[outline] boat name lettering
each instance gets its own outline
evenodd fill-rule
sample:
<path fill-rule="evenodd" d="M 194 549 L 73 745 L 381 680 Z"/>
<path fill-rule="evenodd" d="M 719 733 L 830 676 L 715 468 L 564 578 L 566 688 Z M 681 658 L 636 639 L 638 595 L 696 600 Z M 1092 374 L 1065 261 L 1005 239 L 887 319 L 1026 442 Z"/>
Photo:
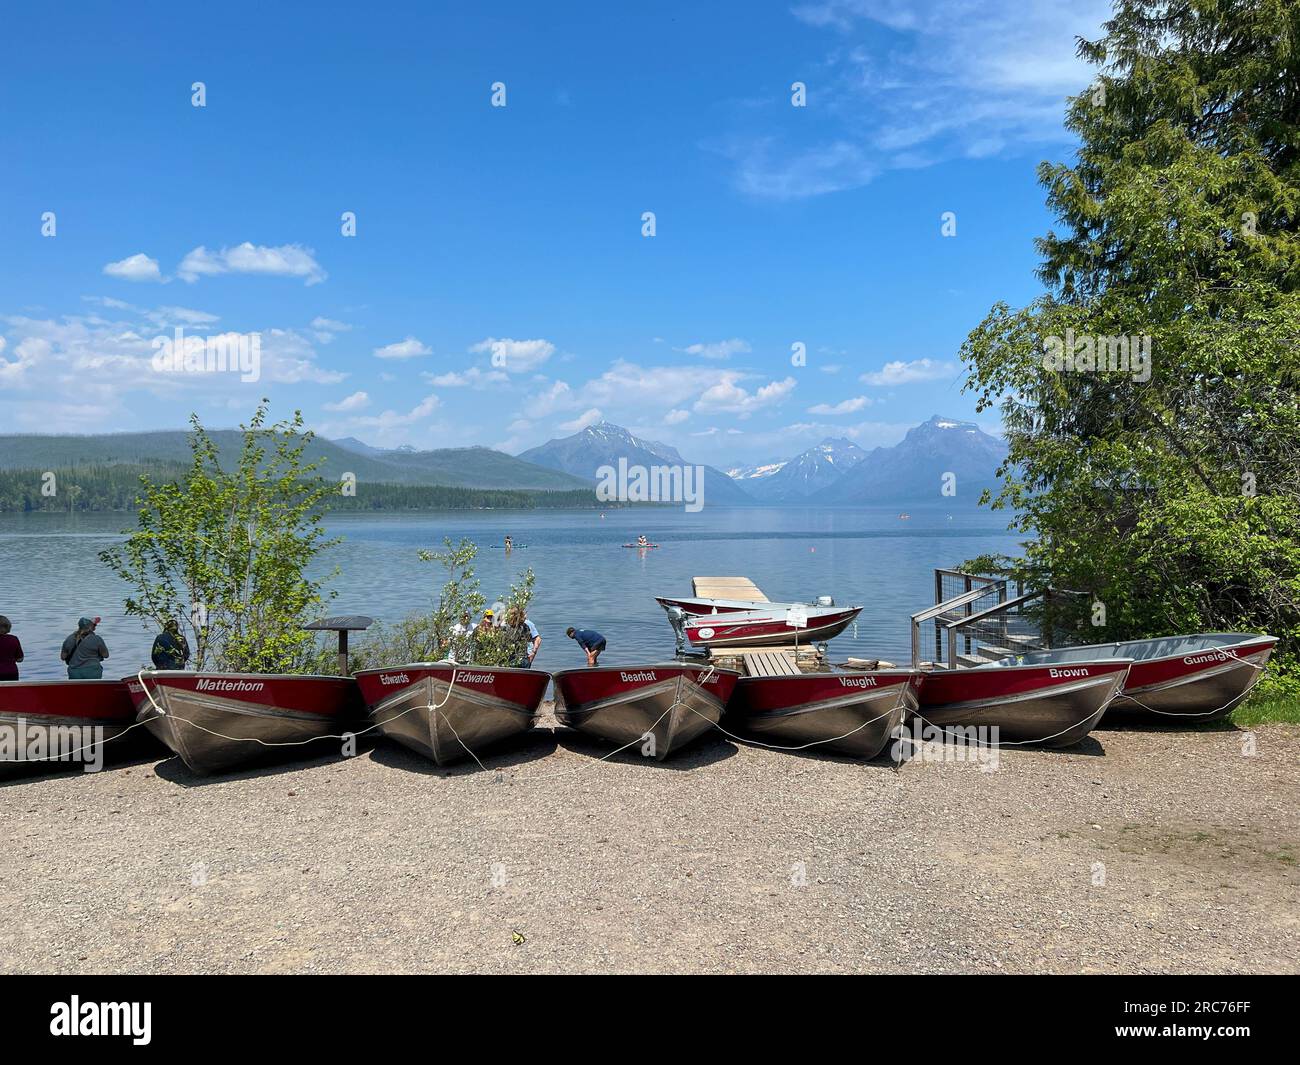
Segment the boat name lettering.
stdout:
<path fill-rule="evenodd" d="M 495 678 L 493 674 L 487 673 L 470 673 L 457 671 L 454 678 L 455 680 L 463 683 L 478 684 L 489 684 L 494 682 Z"/>
<path fill-rule="evenodd" d="M 620 678 L 622 682 L 628 683 L 650 681 L 656 681 L 658 676 L 652 671 L 641 671 L 631 673 L 620 671 Z"/>
<path fill-rule="evenodd" d="M 1184 664 L 1191 665 L 1197 665 L 1210 662 L 1225 661 L 1230 657 L 1221 651 L 1213 651 L 1186 657 L 1183 660 Z"/>
<path fill-rule="evenodd" d="M 1088 669 L 1084 668 L 1071 668 L 1061 669 L 1053 668 L 1048 671 L 1051 678 L 1086 677 L 1091 675 Z"/>
<path fill-rule="evenodd" d="M 195 691 L 218 691 L 251 692 L 262 691 L 266 685 L 262 682 L 239 680 L 201 678 L 196 682 Z"/>
<path fill-rule="evenodd" d="M 852 688 L 865 688 L 878 686 L 875 677 L 841 677 L 839 678 L 841 687 Z"/>
<path fill-rule="evenodd" d="M 409 677 L 403 673 L 388 675 L 380 675 L 380 680 L 381 684 L 386 686 L 409 683 Z"/>

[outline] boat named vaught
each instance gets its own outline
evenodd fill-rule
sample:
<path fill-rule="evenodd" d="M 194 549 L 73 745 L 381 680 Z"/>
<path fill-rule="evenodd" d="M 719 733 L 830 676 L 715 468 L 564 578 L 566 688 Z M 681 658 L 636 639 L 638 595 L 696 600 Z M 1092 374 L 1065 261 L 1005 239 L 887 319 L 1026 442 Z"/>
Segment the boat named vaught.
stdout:
<path fill-rule="evenodd" d="M 478 754 L 484 747 L 530 729 L 551 677 L 545 671 L 519 668 L 460 666 L 450 662 L 405 664 L 397 667 L 362 670 L 355 677 L 370 714 L 382 734 L 414 750 L 441 765 Z"/>
<path fill-rule="evenodd" d="M 740 730 L 765 743 L 798 749 L 822 749 L 869 759 L 880 755 L 909 712 L 916 710 L 923 678 L 921 672 L 902 668 L 837 672 L 832 671 L 741 677 L 725 718 Z"/>

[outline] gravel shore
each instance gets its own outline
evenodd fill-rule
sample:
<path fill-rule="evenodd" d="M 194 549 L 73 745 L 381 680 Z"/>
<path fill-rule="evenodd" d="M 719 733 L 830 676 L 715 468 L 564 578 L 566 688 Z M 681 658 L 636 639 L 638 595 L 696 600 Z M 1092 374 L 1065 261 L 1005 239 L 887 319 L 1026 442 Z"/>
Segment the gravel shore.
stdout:
<path fill-rule="evenodd" d="M 1256 729 L 1252 756 L 1240 731 L 1101 730 L 1070 751 L 1005 750 L 996 769 L 915 759 L 905 765 L 752 749 L 716 734 L 659 765 L 629 753 L 601 761 L 609 749 L 550 723 L 472 764 L 444 769 L 384 742 L 349 760 L 317 759 L 210 779 L 193 776 L 175 759 L 150 758 L 89 775 L 73 771 L 0 782 L 0 972 L 1063 972 L 1300 972 L 1300 727 L 1274 724 Z"/>

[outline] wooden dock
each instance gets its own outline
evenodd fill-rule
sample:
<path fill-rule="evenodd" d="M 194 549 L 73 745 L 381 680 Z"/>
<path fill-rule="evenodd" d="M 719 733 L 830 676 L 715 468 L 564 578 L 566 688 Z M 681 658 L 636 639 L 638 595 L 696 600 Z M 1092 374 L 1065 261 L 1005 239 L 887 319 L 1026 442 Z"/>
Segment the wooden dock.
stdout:
<path fill-rule="evenodd" d="M 749 578 L 737 576 L 699 576 L 691 578 L 695 598 L 751 600 L 761 602 L 769 602 L 768 598 L 761 591 Z"/>

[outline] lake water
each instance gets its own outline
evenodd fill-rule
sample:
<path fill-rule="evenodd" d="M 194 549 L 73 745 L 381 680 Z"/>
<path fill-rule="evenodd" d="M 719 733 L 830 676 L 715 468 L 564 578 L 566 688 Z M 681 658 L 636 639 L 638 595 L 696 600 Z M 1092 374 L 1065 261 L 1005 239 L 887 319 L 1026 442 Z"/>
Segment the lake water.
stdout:
<path fill-rule="evenodd" d="M 991 551 L 1018 555 L 1018 540 L 1005 530 L 1006 517 L 983 510 L 912 504 L 904 521 L 896 508 L 707 508 L 696 514 L 665 508 L 599 511 L 465 512 L 331 516 L 327 529 L 344 540 L 327 558 L 342 571 L 329 586 L 338 593 L 328 614 L 365 614 L 389 622 L 429 606 L 442 567 L 417 561 L 418 549 L 441 545 L 443 536 L 468 537 L 480 544 L 477 572 L 489 601 L 504 593 L 514 575 L 531 565 L 537 577 L 532 619 L 544 636 L 538 667 L 554 670 L 583 664 L 581 649 L 563 636 L 568 625 L 598 629 L 609 641 L 603 663 L 636 663 L 672 657 L 673 635 L 653 595 L 689 595 L 695 575 L 747 575 L 773 600 L 807 601 L 821 594 L 865 608 L 856 625 L 832 643 L 834 655 L 883 656 L 901 664 L 910 660 L 909 615 L 933 603 L 933 571 Z M 125 514 L 0 514 L 0 613 L 9 616 L 26 652 L 23 677 L 64 677 L 58 649 L 81 615 L 102 616 L 100 630 L 112 654 L 106 676 L 126 675 L 147 662 L 153 634 L 121 611 L 127 589 L 96 558 L 135 518 Z M 642 531 L 661 548 L 644 553 L 620 547 Z M 521 546 L 510 555 L 494 548 L 508 531 Z"/>

